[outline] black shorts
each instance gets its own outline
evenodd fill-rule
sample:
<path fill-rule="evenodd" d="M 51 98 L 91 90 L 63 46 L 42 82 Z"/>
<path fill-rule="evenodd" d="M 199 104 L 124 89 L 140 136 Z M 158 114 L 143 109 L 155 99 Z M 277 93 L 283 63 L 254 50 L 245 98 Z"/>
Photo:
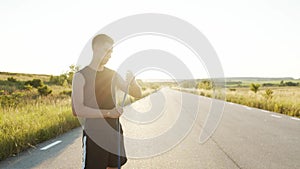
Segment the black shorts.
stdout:
<path fill-rule="evenodd" d="M 123 165 L 127 162 L 127 158 L 123 156 L 120 156 L 117 155 L 106 150 L 101 147 L 94 142 L 89 135 L 88 136 L 84 130 L 83 129 L 82 145 L 83 149 L 82 164 L 82 168 L 85 169 L 106 169 L 107 167 L 111 167 L 116 168 Z M 122 142 L 121 140 L 120 146 L 124 152 L 122 153 L 125 154 L 125 151 L 123 139 L 123 135 L 121 133 Z M 120 157 L 120 166 L 119 163 L 119 157 Z"/>

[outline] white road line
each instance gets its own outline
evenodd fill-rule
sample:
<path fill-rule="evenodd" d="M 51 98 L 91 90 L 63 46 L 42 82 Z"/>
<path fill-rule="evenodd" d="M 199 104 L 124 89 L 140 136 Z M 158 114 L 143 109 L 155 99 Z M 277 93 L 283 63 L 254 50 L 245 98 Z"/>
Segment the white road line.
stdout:
<path fill-rule="evenodd" d="M 277 118 L 282 118 L 282 116 L 276 115 L 271 114 L 273 115 L 270 116 Z"/>
<path fill-rule="evenodd" d="M 300 119 L 295 117 L 290 117 L 290 119 L 300 121 Z"/>
<path fill-rule="evenodd" d="M 57 141 L 56 141 L 40 149 L 41 150 L 46 150 L 62 142 L 63 141 L 59 140 Z"/>
<path fill-rule="evenodd" d="M 230 105 L 233 105 L 235 103 L 229 102 Z"/>
<path fill-rule="evenodd" d="M 265 110 L 261 110 L 262 112 L 271 113 L 269 111 Z"/>
<path fill-rule="evenodd" d="M 253 109 L 247 106 L 242 106 L 249 110 L 251 110 Z"/>

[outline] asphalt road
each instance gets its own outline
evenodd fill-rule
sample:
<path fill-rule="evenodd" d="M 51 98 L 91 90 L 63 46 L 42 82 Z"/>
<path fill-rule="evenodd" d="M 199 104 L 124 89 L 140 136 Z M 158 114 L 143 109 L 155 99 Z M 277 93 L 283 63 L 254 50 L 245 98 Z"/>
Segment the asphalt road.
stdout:
<path fill-rule="evenodd" d="M 167 89 L 163 89 L 151 95 L 153 103 L 151 103 L 149 97 L 136 102 L 126 109 L 127 113 L 133 109 L 146 112 L 152 106 L 160 107 L 154 104 L 164 103 L 163 113 L 158 115 L 158 119 L 146 125 L 141 125 L 136 123 L 132 123 L 125 117 L 130 117 L 130 113 L 121 120 L 125 135 L 134 138 L 144 138 L 157 136 L 170 127 L 178 116 L 175 110 L 181 107 L 183 113 L 192 113 L 192 100 L 200 99 L 199 113 L 192 129 L 184 139 L 177 145 L 170 150 L 166 152 L 150 158 L 145 158 L 139 159 L 133 158 L 129 158 L 128 162 L 122 167 L 123 169 L 150 168 L 192 168 L 199 169 L 203 168 L 212 169 L 233 169 L 237 168 L 250 169 L 300 169 L 300 119 L 294 118 L 288 116 L 230 103 L 225 103 L 224 113 L 216 131 L 210 139 L 203 144 L 199 144 L 199 135 L 210 107 L 211 100 L 207 98 L 190 94 Z M 37 169 L 76 168 L 81 168 L 81 155 L 82 151 L 81 146 L 81 128 L 77 128 L 61 136 L 38 145 L 16 156 L 0 162 L 0 168 L 14 169 L 31 168 Z M 133 154 L 137 151 L 147 151 L 147 149 L 132 149 L 132 145 L 128 145 L 125 138 L 125 143 L 126 149 L 129 154 Z M 191 101 L 185 101 L 182 106 L 179 104 L 182 94 L 187 97 Z M 165 102 L 160 102 L 162 101 L 164 96 Z M 148 151 L 153 148 L 149 147 Z"/>

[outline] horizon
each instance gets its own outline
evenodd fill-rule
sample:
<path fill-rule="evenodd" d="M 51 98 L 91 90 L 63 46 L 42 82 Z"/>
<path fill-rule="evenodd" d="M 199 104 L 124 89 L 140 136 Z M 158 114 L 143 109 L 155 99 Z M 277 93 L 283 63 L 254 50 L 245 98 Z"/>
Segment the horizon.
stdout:
<path fill-rule="evenodd" d="M 300 80 L 300 78 L 288 77 L 248 77 L 244 76 L 246 77 L 224 77 L 224 79 L 235 80 L 268 80 L 266 79 L 275 80 Z M 6 72 L 0 71 L 0 75 L 3 74 L 8 74 L 13 76 L 14 75 L 28 75 L 45 76 L 58 76 L 61 74 L 56 75 L 52 74 L 42 74 L 34 73 L 10 72 Z M 142 78 L 135 78 L 138 80 L 153 82 L 160 82 L 165 81 L 167 82 L 174 81 L 174 79 L 166 78 L 150 78 L 146 79 Z M 221 79 L 219 78 L 196 78 L 192 79 L 177 79 L 177 81 L 192 80 L 198 80 L 215 79 Z"/>

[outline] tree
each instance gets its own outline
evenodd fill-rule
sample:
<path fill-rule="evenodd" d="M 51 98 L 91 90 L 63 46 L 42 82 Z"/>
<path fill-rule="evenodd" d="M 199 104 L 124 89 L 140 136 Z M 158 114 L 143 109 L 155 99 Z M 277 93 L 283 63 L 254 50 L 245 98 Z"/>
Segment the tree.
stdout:
<path fill-rule="evenodd" d="M 70 84 L 72 84 L 72 80 L 75 73 L 79 70 L 79 66 L 78 66 L 73 65 L 69 66 L 69 71 L 65 74 L 67 74 L 67 82 Z"/>
<path fill-rule="evenodd" d="M 256 84 L 252 83 L 250 86 L 250 90 L 254 92 L 255 93 L 257 93 L 258 89 L 259 91 L 260 84 Z"/>

